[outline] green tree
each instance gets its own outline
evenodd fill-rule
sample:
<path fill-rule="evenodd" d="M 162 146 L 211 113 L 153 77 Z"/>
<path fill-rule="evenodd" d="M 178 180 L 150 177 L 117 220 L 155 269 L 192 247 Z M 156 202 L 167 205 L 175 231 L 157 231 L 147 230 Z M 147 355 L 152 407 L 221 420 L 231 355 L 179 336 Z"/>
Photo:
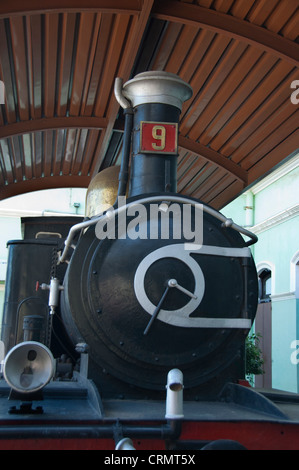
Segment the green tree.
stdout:
<path fill-rule="evenodd" d="M 246 347 L 246 375 L 249 376 L 264 374 L 263 366 L 264 362 L 261 349 L 260 350 L 259 344 L 261 337 L 260 333 L 254 333 L 247 336 L 245 345 Z"/>

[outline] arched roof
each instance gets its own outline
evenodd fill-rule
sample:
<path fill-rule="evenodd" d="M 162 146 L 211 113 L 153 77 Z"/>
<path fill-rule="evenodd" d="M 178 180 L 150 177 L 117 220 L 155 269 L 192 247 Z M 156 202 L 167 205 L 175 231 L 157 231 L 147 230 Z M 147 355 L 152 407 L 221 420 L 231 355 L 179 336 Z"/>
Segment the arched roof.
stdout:
<path fill-rule="evenodd" d="M 0 108 L 0 199 L 34 190 L 67 186 L 85 187 L 98 171 L 120 161 L 122 141 L 123 116 L 113 93 L 115 76 L 125 81 L 146 70 L 163 70 L 178 74 L 193 87 L 193 96 L 183 107 L 180 126 L 178 172 L 178 191 L 220 208 L 299 149 L 299 106 L 291 101 L 292 83 L 299 78 L 299 0 L 27 0 L 0 1 L 0 79 L 5 83 L 6 99 Z"/>

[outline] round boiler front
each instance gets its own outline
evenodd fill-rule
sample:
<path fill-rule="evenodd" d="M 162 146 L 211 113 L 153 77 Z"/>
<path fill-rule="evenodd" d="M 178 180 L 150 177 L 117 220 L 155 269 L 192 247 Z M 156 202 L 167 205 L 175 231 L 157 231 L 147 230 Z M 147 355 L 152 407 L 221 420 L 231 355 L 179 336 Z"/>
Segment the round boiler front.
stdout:
<path fill-rule="evenodd" d="M 219 375 L 235 361 L 241 362 L 240 351 L 255 315 L 257 300 L 257 278 L 253 259 L 240 234 L 230 228 L 223 228 L 221 221 L 203 210 L 203 206 L 194 204 L 193 200 L 186 198 L 175 207 L 167 202 L 167 196 L 163 195 L 154 210 L 150 202 L 139 204 L 141 198 L 137 199 L 129 211 L 123 210 L 115 219 L 111 218 L 108 225 L 91 227 L 82 236 L 72 257 L 65 280 L 62 307 L 63 317 L 74 343 L 85 341 L 88 345 L 93 363 L 101 370 L 105 369 L 113 376 L 131 385 L 154 390 L 164 390 L 166 373 L 174 367 L 183 371 L 185 388 L 196 387 Z M 201 236 L 193 244 L 189 234 L 201 232 Z M 192 223 L 187 231 L 186 222 Z M 104 238 L 106 232 L 111 238 Z"/>

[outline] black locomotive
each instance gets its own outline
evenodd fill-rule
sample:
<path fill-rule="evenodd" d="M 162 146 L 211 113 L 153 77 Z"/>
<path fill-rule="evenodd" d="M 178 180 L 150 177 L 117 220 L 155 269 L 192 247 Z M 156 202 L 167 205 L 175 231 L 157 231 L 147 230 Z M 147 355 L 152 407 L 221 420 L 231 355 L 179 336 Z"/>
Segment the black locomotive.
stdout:
<path fill-rule="evenodd" d="M 183 103 L 191 97 L 192 89 L 177 76 L 162 72 L 145 72 L 123 85 L 120 79 L 116 81 L 115 94 L 124 111 L 125 127 L 121 168 L 104 170 L 91 184 L 87 197 L 89 211 L 83 221 L 47 219 L 25 220 L 25 240 L 9 242 L 10 251 L 2 329 L 2 341 L 5 347 L 3 372 L 6 383 L 1 390 L 17 403 L 10 412 L 10 419 L 42 419 L 34 405 L 41 399 L 43 421 L 34 422 L 40 427 L 22 427 L 16 432 L 19 438 L 28 440 L 33 437 L 112 438 L 119 442 L 123 436 L 176 440 L 179 447 L 179 434 L 164 425 L 153 427 L 147 424 L 148 419 L 161 421 L 161 404 L 164 400 L 168 372 L 170 382 L 165 417 L 176 423 L 183 418 L 182 392 L 187 409 L 187 418 L 196 423 L 212 403 L 210 418 L 216 420 L 215 405 L 230 401 L 241 406 L 240 396 L 248 409 L 248 391 L 236 383 L 245 376 L 244 343 L 255 317 L 258 295 L 256 270 L 249 246 L 257 240 L 255 236 L 218 212 L 197 200 L 177 193 L 178 122 Z M 94 413 L 85 411 L 84 420 L 77 405 L 67 413 L 66 424 L 61 411 L 51 412 L 55 398 L 57 403 L 67 396 L 69 406 L 77 400 L 78 386 L 88 389 L 85 399 L 92 400 Z M 102 174 L 106 175 L 107 188 L 112 182 L 111 171 L 118 173 L 118 187 L 110 193 L 108 199 L 103 197 Z M 261 396 L 256 401 L 260 410 L 277 413 L 274 405 Z M 135 427 L 118 425 L 122 417 L 135 422 Z M 2 426 L 0 434 L 17 435 Z M 193 439 L 198 449 L 200 439 L 193 430 Z M 145 403 L 151 403 L 151 411 L 147 410 Z"/>

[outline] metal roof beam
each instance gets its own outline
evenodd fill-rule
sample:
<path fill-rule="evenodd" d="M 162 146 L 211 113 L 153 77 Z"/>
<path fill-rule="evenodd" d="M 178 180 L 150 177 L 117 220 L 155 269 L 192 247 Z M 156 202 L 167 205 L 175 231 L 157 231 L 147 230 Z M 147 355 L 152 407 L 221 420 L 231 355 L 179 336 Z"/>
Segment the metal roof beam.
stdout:
<path fill-rule="evenodd" d="M 214 163 L 229 172 L 233 175 L 246 186 L 248 181 L 248 176 L 246 171 L 238 165 L 226 157 L 220 154 L 220 153 L 197 142 L 192 141 L 192 140 L 182 136 L 179 136 L 179 146 L 186 150 L 199 155 L 203 157 L 207 160 Z"/>
<path fill-rule="evenodd" d="M 120 13 L 133 14 L 139 14 L 141 10 L 141 4 L 140 0 L 84 0 L 84 3 L 80 0 L 16 0 L 11 2 L 0 2 L 0 18 L 15 15 L 40 14 L 54 12 L 90 11 L 99 12 L 108 12 L 116 14 Z"/>
<path fill-rule="evenodd" d="M 39 190 L 72 187 L 86 188 L 90 181 L 90 176 L 64 175 L 61 176 L 53 176 L 37 178 L 17 182 L 17 183 L 5 185 L 0 187 L 0 200 L 1 200 L 21 194 Z"/>
<path fill-rule="evenodd" d="M 90 117 L 59 117 L 35 119 L 34 120 L 18 122 L 10 124 L 4 126 L 0 126 L 0 139 L 6 138 L 15 135 L 25 134 L 44 130 L 63 129 L 104 129 L 108 126 L 108 121 L 106 118 Z"/>
<path fill-rule="evenodd" d="M 164 2 L 155 2 L 152 12 L 154 17 L 162 20 L 192 25 L 197 25 L 215 32 L 228 35 L 230 37 L 240 40 L 271 53 L 297 66 L 299 65 L 299 44 L 289 40 L 280 35 L 276 34 L 271 31 L 244 20 L 239 19 L 230 15 L 196 5 L 174 0 L 165 0 Z"/>

